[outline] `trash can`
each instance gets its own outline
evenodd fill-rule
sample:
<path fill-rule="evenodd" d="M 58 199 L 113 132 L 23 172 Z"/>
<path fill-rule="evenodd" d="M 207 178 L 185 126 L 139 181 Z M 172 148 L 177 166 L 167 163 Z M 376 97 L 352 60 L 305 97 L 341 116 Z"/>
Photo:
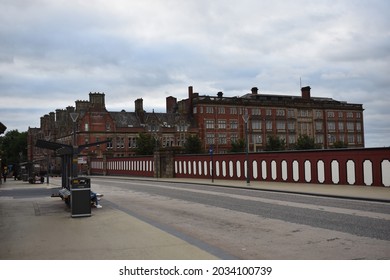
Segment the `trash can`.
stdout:
<path fill-rule="evenodd" d="M 85 177 L 77 177 L 71 179 L 71 217 L 86 217 L 91 216 L 91 190 L 90 179 Z"/>

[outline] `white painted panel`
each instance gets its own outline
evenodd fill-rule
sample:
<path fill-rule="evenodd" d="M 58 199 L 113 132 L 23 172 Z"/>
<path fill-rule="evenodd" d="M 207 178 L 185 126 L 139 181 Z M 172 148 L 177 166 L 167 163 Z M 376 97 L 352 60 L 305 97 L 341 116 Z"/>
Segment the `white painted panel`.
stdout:
<path fill-rule="evenodd" d="M 382 184 L 386 187 L 390 187 L 390 162 L 389 160 L 385 160 L 381 162 L 382 176 Z"/>
<path fill-rule="evenodd" d="M 340 180 L 339 177 L 339 162 L 337 160 L 333 160 L 331 163 L 332 182 L 335 184 L 338 184 Z"/>
<path fill-rule="evenodd" d="M 202 175 L 202 163 L 200 160 L 198 163 L 198 167 L 199 175 Z"/>
<path fill-rule="evenodd" d="M 204 176 L 205 174 L 207 177 L 208 173 L 208 166 L 207 161 L 204 161 L 204 170 L 203 168 L 204 172 Z"/>
<path fill-rule="evenodd" d="M 308 160 L 306 160 L 304 165 L 305 167 L 305 178 L 306 182 L 311 182 L 311 162 Z"/>
<path fill-rule="evenodd" d="M 262 177 L 264 180 L 267 179 L 267 164 L 265 160 L 263 160 L 262 163 Z"/>
<path fill-rule="evenodd" d="M 237 177 L 240 178 L 241 176 L 241 166 L 239 161 L 236 161 L 236 169 Z"/>
<path fill-rule="evenodd" d="M 233 161 L 229 161 L 229 176 L 232 177 L 234 176 L 234 165 Z"/>
<path fill-rule="evenodd" d="M 192 174 L 191 166 L 191 162 L 189 161 L 187 162 L 188 166 L 188 174 Z"/>
<path fill-rule="evenodd" d="M 294 160 L 292 165 L 293 171 L 293 180 L 295 181 L 299 181 L 299 164 L 297 160 Z"/>
<path fill-rule="evenodd" d="M 288 176 L 288 172 L 287 161 L 283 160 L 281 164 L 282 170 L 282 178 L 285 182 L 287 180 Z"/>
<path fill-rule="evenodd" d="M 273 180 L 276 180 L 277 176 L 277 166 L 276 161 L 273 160 L 271 163 L 271 176 Z"/>
<path fill-rule="evenodd" d="M 252 168 L 253 166 L 252 171 L 252 175 L 254 179 L 257 179 L 258 177 L 258 165 L 257 161 L 253 161 Z"/>
<path fill-rule="evenodd" d="M 222 164 L 222 176 L 225 177 L 226 177 L 227 174 L 227 170 L 226 161 L 223 161 Z"/>
<path fill-rule="evenodd" d="M 317 168 L 318 182 L 323 183 L 324 183 L 325 179 L 325 174 L 324 161 L 320 160 L 317 163 Z"/>
<path fill-rule="evenodd" d="M 353 184 L 354 184 L 356 180 L 355 173 L 355 164 L 352 160 L 348 160 L 347 163 L 347 182 L 352 185 Z"/>
<path fill-rule="evenodd" d="M 369 160 L 365 160 L 363 163 L 363 177 L 365 185 L 370 186 L 373 184 L 373 173 L 372 162 Z"/>
<path fill-rule="evenodd" d="M 215 172 L 216 176 L 220 176 L 220 165 L 219 161 L 216 161 L 215 163 L 215 167 L 216 171 Z"/>

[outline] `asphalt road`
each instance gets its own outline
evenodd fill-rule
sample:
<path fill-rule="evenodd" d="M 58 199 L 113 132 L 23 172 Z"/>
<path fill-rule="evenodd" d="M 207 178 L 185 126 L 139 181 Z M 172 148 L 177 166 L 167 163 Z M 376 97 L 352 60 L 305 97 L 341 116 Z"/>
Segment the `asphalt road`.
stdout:
<path fill-rule="evenodd" d="M 207 250 L 224 254 L 223 258 L 260 259 L 390 259 L 390 205 L 385 203 L 290 194 L 192 184 L 100 178 L 93 178 L 93 190 L 105 194 L 102 204 L 109 204 L 178 236 L 197 242 Z"/>

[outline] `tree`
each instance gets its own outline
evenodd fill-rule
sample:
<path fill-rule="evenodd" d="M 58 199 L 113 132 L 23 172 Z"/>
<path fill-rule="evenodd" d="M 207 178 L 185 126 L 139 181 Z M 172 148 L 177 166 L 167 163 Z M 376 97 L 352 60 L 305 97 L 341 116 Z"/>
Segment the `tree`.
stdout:
<path fill-rule="evenodd" d="M 0 155 L 2 159 L 2 165 L 18 164 L 22 160 L 27 158 L 27 132 L 23 132 L 21 133 L 17 130 L 12 130 L 7 132 L 4 136 L 0 137 Z"/>
<path fill-rule="evenodd" d="M 186 139 L 186 141 L 184 145 L 184 153 L 189 154 L 198 154 L 202 152 L 202 143 L 198 135 L 189 135 Z"/>
<path fill-rule="evenodd" d="M 245 152 L 245 141 L 244 139 L 240 139 L 236 141 L 233 141 L 231 144 L 231 150 L 229 150 L 233 153 Z"/>
<path fill-rule="evenodd" d="M 307 135 L 299 135 L 297 142 L 295 146 L 295 149 L 300 150 L 304 150 L 315 149 L 317 148 L 315 142 L 314 138 L 311 137 Z"/>
<path fill-rule="evenodd" d="M 144 133 L 141 133 L 137 136 L 136 141 L 136 146 L 137 144 L 136 153 L 138 155 L 151 155 L 153 154 L 156 147 L 156 141 L 152 135 Z"/>
<path fill-rule="evenodd" d="M 349 145 L 342 141 L 337 141 L 333 143 L 333 147 L 337 149 L 338 148 L 347 148 L 348 146 Z"/>
<path fill-rule="evenodd" d="M 286 146 L 285 140 L 280 138 L 277 136 L 273 135 L 269 135 L 267 138 L 267 142 L 265 150 L 268 151 L 278 151 L 285 150 Z"/>

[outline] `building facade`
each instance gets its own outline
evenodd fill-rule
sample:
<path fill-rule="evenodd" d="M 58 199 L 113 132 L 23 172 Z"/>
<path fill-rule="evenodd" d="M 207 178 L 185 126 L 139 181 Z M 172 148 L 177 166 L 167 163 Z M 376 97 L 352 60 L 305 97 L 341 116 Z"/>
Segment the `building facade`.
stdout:
<path fill-rule="evenodd" d="M 254 152 L 265 150 L 268 136 L 276 136 L 285 141 L 287 149 L 292 149 L 297 142 L 299 135 L 307 135 L 314 139 L 317 146 L 324 149 L 334 148 L 336 143 L 352 148 L 364 147 L 363 108 L 361 104 L 352 104 L 327 98 L 311 97 L 310 87 L 302 87 L 300 96 L 267 95 L 259 93 L 256 87 L 252 88 L 251 93 L 238 97 L 224 97 L 221 91 L 215 96 L 202 96 L 193 92 L 190 86 L 188 103 L 192 111 L 192 116 L 199 131 L 199 135 L 203 142 L 206 150 L 211 144 L 217 153 L 225 153 L 231 149 L 231 143 L 246 138 L 245 125 L 247 125 L 247 132 L 249 151 Z"/>
<path fill-rule="evenodd" d="M 191 85 L 188 89 L 188 98 L 179 101 L 173 96 L 166 97 L 166 113 L 146 112 L 143 107 L 143 99 L 135 99 L 135 109 L 131 112 L 110 112 L 105 108 L 105 93 L 89 93 L 89 100 L 75 100 L 75 106 L 69 106 L 65 109 L 59 109 L 41 117 L 40 128 L 29 128 L 28 156 L 30 161 L 48 158 L 47 151 L 33 146 L 37 139 L 78 146 L 107 140 L 111 141 L 107 144 L 91 146 L 83 150 L 81 156 L 97 158 L 108 157 L 126 157 L 135 155 L 137 137 L 141 133 L 151 134 L 157 141 L 160 149 L 169 148 L 182 148 L 189 135 L 199 135 L 205 153 L 212 147 L 215 153 L 228 153 L 231 149 L 232 143 L 247 137 L 249 152 L 257 152 L 265 149 L 268 136 L 275 136 L 285 140 L 287 149 L 292 149 L 300 135 L 307 135 L 315 139 L 317 146 L 324 149 L 334 148 L 336 143 L 342 143 L 349 148 L 364 147 L 363 108 L 361 104 L 353 104 L 332 99 L 311 96 L 310 87 L 303 87 L 299 96 L 261 94 L 255 86 L 249 93 L 239 97 L 224 97 L 221 91 L 214 96 L 202 95 L 193 91 Z M 74 121 L 70 118 L 72 114 L 78 118 Z M 58 168 L 52 161 L 53 168 Z"/>

